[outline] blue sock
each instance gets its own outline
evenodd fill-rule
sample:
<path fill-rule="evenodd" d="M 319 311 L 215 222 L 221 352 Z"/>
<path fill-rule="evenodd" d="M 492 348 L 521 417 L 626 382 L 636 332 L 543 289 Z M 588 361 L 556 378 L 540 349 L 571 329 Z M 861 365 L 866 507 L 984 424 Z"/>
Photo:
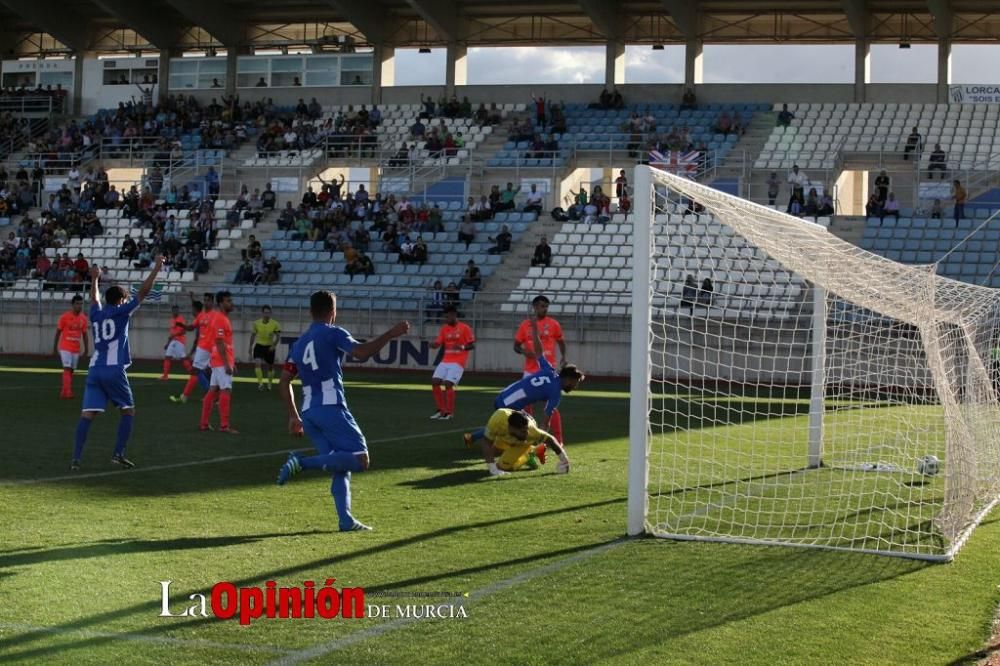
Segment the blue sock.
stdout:
<path fill-rule="evenodd" d="M 88 434 L 91 425 L 94 420 L 81 417 L 78 423 L 75 434 L 75 441 L 73 459 L 76 460 L 81 460 L 82 453 Z"/>
<path fill-rule="evenodd" d="M 299 459 L 299 463 L 303 469 L 308 469 L 321 470 L 327 472 L 339 473 L 362 470 L 361 464 L 357 456 L 350 452 L 344 451 L 335 451 L 328 454 L 308 457 Z"/>
<path fill-rule="evenodd" d="M 133 415 L 129 414 L 122 414 L 120 420 L 117 435 L 116 445 L 114 451 L 114 455 L 124 455 L 126 445 L 132 431 L 133 419 Z"/>
<path fill-rule="evenodd" d="M 346 531 L 351 529 L 355 523 L 355 519 L 351 513 L 350 472 L 334 472 L 331 484 L 331 493 L 333 496 L 339 522 L 339 527 L 341 531 Z"/>
<path fill-rule="evenodd" d="M 474 443 L 484 438 L 485 434 L 485 428 L 479 428 L 473 431 L 472 431 L 471 435 L 473 443 Z"/>
<path fill-rule="evenodd" d="M 210 388 L 210 382 L 208 377 L 205 371 L 197 371 L 197 376 L 199 385 L 203 390 L 207 392 Z"/>

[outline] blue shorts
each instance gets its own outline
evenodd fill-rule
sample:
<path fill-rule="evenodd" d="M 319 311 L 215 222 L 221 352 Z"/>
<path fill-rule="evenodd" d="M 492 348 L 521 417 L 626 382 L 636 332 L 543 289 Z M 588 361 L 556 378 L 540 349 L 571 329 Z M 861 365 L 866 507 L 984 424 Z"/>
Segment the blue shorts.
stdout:
<path fill-rule="evenodd" d="M 344 451 L 354 453 L 367 453 L 367 447 L 365 438 L 358 425 L 350 412 L 341 407 L 328 405 L 314 407 L 302 413 L 301 417 L 305 434 L 309 437 L 319 452 L 324 455 L 336 451 Z"/>
<path fill-rule="evenodd" d="M 108 401 L 120 408 L 134 408 L 134 399 L 126 373 L 125 367 L 119 366 L 112 366 L 106 367 L 97 366 L 89 368 L 84 391 L 82 411 L 104 412 Z"/>

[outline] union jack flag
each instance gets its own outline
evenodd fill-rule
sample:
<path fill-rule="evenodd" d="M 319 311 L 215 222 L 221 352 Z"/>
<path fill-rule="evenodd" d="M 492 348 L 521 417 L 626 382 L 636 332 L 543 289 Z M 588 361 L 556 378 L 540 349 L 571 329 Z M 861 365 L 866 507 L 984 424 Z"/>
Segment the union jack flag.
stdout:
<path fill-rule="evenodd" d="M 649 165 L 675 174 L 688 177 L 693 178 L 698 167 L 699 155 L 699 151 L 669 151 L 663 152 L 655 150 L 651 150 L 648 155 L 649 159 Z"/>

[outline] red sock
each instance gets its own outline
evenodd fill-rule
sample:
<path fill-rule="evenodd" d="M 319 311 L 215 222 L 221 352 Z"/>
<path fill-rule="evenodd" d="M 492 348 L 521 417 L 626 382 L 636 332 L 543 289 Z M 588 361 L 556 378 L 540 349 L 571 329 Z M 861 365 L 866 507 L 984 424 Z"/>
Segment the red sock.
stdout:
<path fill-rule="evenodd" d="M 549 433 L 553 435 L 559 443 L 564 445 L 560 411 L 556 408 L 551 415 L 549 421 Z"/>
<path fill-rule="evenodd" d="M 207 428 L 209 424 L 210 418 L 216 399 L 218 398 L 219 392 L 215 390 L 208 391 L 203 399 L 202 411 L 200 425 L 201 428 Z"/>
<path fill-rule="evenodd" d="M 192 365 L 191 361 L 187 359 L 183 359 L 182 364 L 185 370 L 189 372 L 190 372 L 193 366 Z"/>
<path fill-rule="evenodd" d="M 182 393 L 186 397 L 190 397 L 194 389 L 198 384 L 198 380 L 196 375 L 191 375 Z"/>
<path fill-rule="evenodd" d="M 72 380 L 73 370 L 64 367 L 62 375 L 62 387 L 61 394 L 68 395 L 72 393 Z"/>
<path fill-rule="evenodd" d="M 524 407 L 522 411 L 523 411 L 529 415 L 533 416 L 533 406 L 531 405 L 527 405 L 529 406 Z"/>
<path fill-rule="evenodd" d="M 454 387 L 447 387 L 445 390 L 445 398 L 446 410 L 448 414 L 454 414 L 455 404 L 455 393 Z"/>
<path fill-rule="evenodd" d="M 440 383 L 432 385 L 432 390 L 434 399 L 438 412 L 442 413 L 446 413 L 446 408 L 444 403 L 444 399 Z"/>
<path fill-rule="evenodd" d="M 221 391 L 219 395 L 220 424 L 222 428 L 229 428 L 230 424 L 231 392 L 229 391 Z"/>
<path fill-rule="evenodd" d="M 168 357 L 163 360 L 163 376 L 169 376 L 171 361 Z"/>

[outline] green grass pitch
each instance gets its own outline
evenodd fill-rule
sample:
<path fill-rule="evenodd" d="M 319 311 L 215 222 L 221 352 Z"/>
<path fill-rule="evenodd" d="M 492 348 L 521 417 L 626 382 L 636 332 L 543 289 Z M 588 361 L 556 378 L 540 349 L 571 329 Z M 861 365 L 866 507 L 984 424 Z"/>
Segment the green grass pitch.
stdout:
<path fill-rule="evenodd" d="M 355 515 L 375 528 L 371 533 L 339 534 L 325 476 L 305 472 L 280 489 L 273 482 L 285 450 L 306 445 L 285 435 L 283 410 L 276 396 L 239 382 L 234 392 L 233 421 L 242 436 L 196 432 L 199 404 L 173 405 L 166 399 L 182 382 L 157 383 L 151 363 L 132 368 L 138 413 L 129 454 L 140 467 L 122 472 L 108 464 L 118 415 L 103 414 L 91 431 L 81 473 L 73 478 L 68 467 L 79 401 L 58 401 L 59 374 L 24 371 L 45 361 L 2 360 L 0 378 L 0 663 L 90 664 L 333 663 L 356 664 L 509 664 L 760 663 L 942 664 L 967 661 L 985 643 L 999 599 L 1000 520 L 994 512 L 975 533 L 954 563 L 943 565 L 840 552 L 625 538 L 628 400 L 625 385 L 590 382 L 564 401 L 564 424 L 574 470 L 567 476 L 554 475 L 552 463 L 538 471 L 491 480 L 479 458 L 462 447 L 461 432 L 484 423 L 503 378 L 468 377 L 459 392 L 455 421 L 429 421 L 434 406 L 424 376 L 349 372 L 348 402 L 371 443 L 372 469 L 353 478 Z M 338 587 L 365 587 L 368 604 L 424 605 L 422 597 L 375 597 L 378 593 L 454 592 L 469 617 L 443 619 L 257 620 L 246 626 L 213 618 L 160 617 L 160 581 L 170 580 L 173 613 L 181 612 L 190 593 L 205 593 L 220 580 L 251 587 L 272 579 L 283 587 L 332 578 Z M 734 438 L 746 424 L 722 427 Z"/>

